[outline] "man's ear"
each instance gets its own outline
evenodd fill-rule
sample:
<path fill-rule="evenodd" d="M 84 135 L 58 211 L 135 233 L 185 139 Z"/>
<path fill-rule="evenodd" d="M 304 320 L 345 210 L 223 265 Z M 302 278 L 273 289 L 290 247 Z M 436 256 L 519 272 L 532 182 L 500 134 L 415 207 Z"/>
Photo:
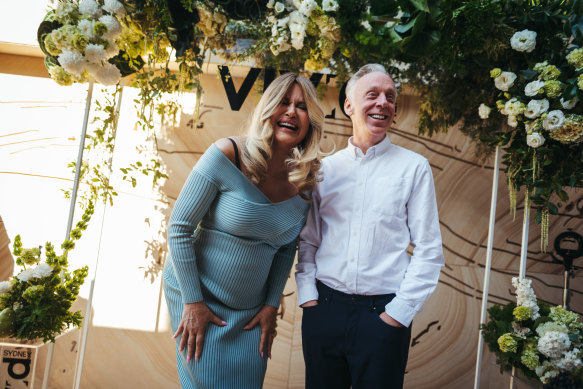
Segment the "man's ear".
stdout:
<path fill-rule="evenodd" d="M 352 116 L 353 112 L 353 108 L 351 103 L 349 99 L 347 98 L 346 97 L 344 104 L 344 109 L 345 113 L 349 116 Z"/>

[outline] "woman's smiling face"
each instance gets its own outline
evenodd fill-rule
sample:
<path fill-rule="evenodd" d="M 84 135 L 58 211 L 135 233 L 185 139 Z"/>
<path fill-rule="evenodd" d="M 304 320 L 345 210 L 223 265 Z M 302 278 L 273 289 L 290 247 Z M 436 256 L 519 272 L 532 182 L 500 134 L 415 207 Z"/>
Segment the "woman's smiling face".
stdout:
<path fill-rule="evenodd" d="M 286 145 L 290 148 L 294 147 L 301 143 L 307 135 L 310 125 L 310 121 L 307 108 L 301 88 L 297 83 L 294 83 L 288 91 L 270 118 L 274 133 L 274 138 L 277 143 L 281 145 Z"/>

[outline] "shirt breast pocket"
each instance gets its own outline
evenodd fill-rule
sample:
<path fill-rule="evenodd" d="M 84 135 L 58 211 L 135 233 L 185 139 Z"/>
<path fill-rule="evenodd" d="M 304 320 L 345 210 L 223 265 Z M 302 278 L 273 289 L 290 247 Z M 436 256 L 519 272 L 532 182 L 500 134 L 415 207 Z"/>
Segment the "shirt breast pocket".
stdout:
<path fill-rule="evenodd" d="M 367 190 L 370 201 L 370 211 L 384 215 L 395 216 L 404 215 L 409 194 L 411 190 L 410 180 L 402 177 L 379 177 L 373 181 L 371 186 Z"/>

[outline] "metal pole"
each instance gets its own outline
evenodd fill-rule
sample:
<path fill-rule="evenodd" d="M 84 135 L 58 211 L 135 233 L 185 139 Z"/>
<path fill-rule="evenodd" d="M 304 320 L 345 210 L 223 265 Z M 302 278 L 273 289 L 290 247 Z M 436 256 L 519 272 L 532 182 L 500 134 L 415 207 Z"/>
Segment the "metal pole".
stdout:
<path fill-rule="evenodd" d="M 93 88 L 93 79 L 89 82 L 86 100 L 84 117 L 80 139 L 78 155 L 76 165 L 75 177 L 71 194 L 70 203 L 69 215 L 65 239 L 68 239 L 72 228 L 76 203 L 76 199 L 79 185 L 82 160 L 83 158 L 84 147 L 92 98 Z M 54 352 L 54 343 L 50 343 L 47 347 L 48 349 L 42 386 L 42 389 L 47 389 Z"/>
<path fill-rule="evenodd" d="M 84 357 L 86 352 L 86 346 L 89 328 L 91 322 L 92 304 L 99 260 L 101 245 L 101 241 L 103 233 L 105 214 L 108 205 L 105 202 L 101 222 L 101 227 L 99 237 L 99 242 L 97 255 L 90 286 L 90 291 L 87 303 L 87 305 L 80 342 L 80 347 L 76 369 L 74 387 L 76 389 L 80 388 L 81 379 L 84 361 Z M 109 179 L 111 178 L 113 158 L 113 152 L 115 149 L 115 142 L 123 92 L 123 85 L 120 90 L 118 100 L 116 104 L 116 118 L 113 131 L 114 145 L 109 161 Z"/>
<path fill-rule="evenodd" d="M 495 162 L 493 174 L 492 194 L 491 199 L 490 215 L 487 246 L 486 261 L 484 271 L 483 291 L 480 324 L 485 324 L 487 312 L 487 303 L 489 291 L 490 274 L 491 268 L 493 243 L 495 224 L 499 174 L 500 160 L 500 147 L 497 145 L 495 155 Z M 479 331 L 479 335 L 477 351 L 477 356 L 475 372 L 474 389 L 478 389 L 480 382 L 481 367 L 483 347 L 483 336 L 481 331 Z"/>

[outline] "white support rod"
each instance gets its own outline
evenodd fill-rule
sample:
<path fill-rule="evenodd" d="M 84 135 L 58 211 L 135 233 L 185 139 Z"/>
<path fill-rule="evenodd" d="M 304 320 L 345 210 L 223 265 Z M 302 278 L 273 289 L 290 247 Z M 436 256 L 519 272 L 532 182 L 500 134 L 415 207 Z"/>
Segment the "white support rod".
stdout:
<path fill-rule="evenodd" d="M 525 202 L 524 213 L 523 226 L 521 246 L 521 252 L 519 274 L 519 279 L 522 280 L 525 278 L 526 272 L 526 268 L 528 245 L 529 232 L 530 212 L 530 203 L 528 200 Z"/>
<path fill-rule="evenodd" d="M 83 123 L 81 133 L 79 145 L 78 155 L 76 163 L 75 176 L 73 186 L 71 193 L 69 214 L 65 240 L 69 239 L 69 236 L 71 231 L 74 218 L 74 214 L 78 189 L 79 186 L 81 167 L 83 156 L 85 140 L 87 130 L 93 90 L 93 81 L 91 80 L 88 86 Z M 54 343 L 50 343 L 48 346 L 45 368 L 43 378 L 42 389 L 47 389 L 50 376 L 50 371 L 52 366 L 52 362 L 54 354 Z"/>
<path fill-rule="evenodd" d="M 90 285 L 90 289 L 85 316 L 83 324 L 83 328 L 80 340 L 80 348 L 77 361 L 74 384 L 73 389 L 80 389 L 87 340 L 89 328 L 91 324 L 92 303 L 94 294 L 94 289 L 97 276 L 101 245 L 104 227 L 105 215 L 107 208 L 107 201 L 104 205 L 99 236 L 99 241 L 95 264 L 93 270 L 93 276 Z M 111 178 L 113 162 L 113 154 L 115 150 L 115 144 L 120 111 L 123 94 L 123 85 L 120 89 L 118 99 L 116 103 L 116 117 L 113 130 L 113 135 L 114 143 L 108 166 L 109 166 L 109 172 L 108 183 Z"/>
<path fill-rule="evenodd" d="M 489 290 L 490 277 L 492 258 L 493 244 L 496 215 L 496 209 L 499 177 L 500 157 L 500 147 L 497 145 L 495 155 L 495 161 L 493 173 L 492 193 L 491 200 L 489 225 L 487 245 L 486 259 L 484 271 L 484 275 L 482 300 L 480 324 L 485 324 L 487 315 L 487 306 Z M 480 383 L 481 368 L 483 348 L 483 336 L 480 329 L 477 351 L 477 357 L 475 371 L 474 389 L 479 389 Z"/>

